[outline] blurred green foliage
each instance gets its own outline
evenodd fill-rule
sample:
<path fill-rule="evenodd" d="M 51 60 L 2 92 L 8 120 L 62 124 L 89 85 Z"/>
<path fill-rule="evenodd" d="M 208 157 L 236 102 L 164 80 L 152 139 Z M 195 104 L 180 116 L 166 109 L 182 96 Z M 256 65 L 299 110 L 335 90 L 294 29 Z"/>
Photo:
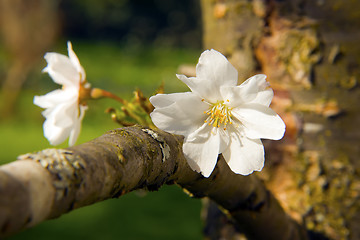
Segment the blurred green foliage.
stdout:
<path fill-rule="evenodd" d="M 118 199 L 109 200 L 90 206 L 79 209 L 54 220 L 47 221 L 33 228 L 8 238 L 12 240 L 19 239 L 151 239 L 201 239 L 200 200 L 192 199 L 183 193 L 181 189 L 175 186 L 164 186 L 160 191 L 146 194 L 130 193 Z M 187 91 L 187 87 L 176 78 L 175 74 L 179 65 L 184 63 L 195 64 L 201 51 L 196 50 L 163 48 L 139 48 L 133 49 L 109 42 L 85 42 L 73 41 L 73 47 L 86 71 L 88 81 L 94 86 L 108 90 L 126 99 L 130 98 L 136 87 L 140 88 L 149 97 L 163 81 L 165 85 L 165 92 Z M 43 135 L 42 128 L 43 118 L 41 114 L 42 109 L 32 104 L 34 95 L 42 95 L 59 87 L 45 74 L 40 75 L 40 70 L 47 64 L 43 60 L 43 65 L 38 67 L 39 71 L 33 75 L 22 92 L 18 106 L 16 118 L 10 121 L 0 122 L 0 164 L 15 160 L 17 155 L 51 147 Z M 118 127 L 104 111 L 108 107 L 119 107 L 118 103 L 110 99 L 102 99 L 89 102 L 89 108 L 83 122 L 83 126 L 78 143 L 86 142 L 98 136 L 111 129 Z M 65 40 L 52 50 L 67 55 Z M 67 147 L 65 142 L 59 147 Z"/>

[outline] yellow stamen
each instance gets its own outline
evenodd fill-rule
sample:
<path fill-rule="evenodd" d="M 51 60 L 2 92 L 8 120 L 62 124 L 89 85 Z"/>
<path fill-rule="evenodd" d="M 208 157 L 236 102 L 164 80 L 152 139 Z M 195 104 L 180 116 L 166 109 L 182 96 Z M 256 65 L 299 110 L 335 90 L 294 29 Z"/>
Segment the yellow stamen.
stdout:
<path fill-rule="evenodd" d="M 209 115 L 205 122 L 207 122 L 214 127 L 218 127 L 223 126 L 223 129 L 226 130 L 226 126 L 228 123 L 232 125 L 232 121 L 231 116 L 232 118 L 231 109 L 233 109 L 229 107 L 223 102 L 225 101 L 220 101 L 214 104 L 211 104 L 209 110 L 205 112 L 208 116 Z M 229 100 L 226 101 L 229 102 Z"/>

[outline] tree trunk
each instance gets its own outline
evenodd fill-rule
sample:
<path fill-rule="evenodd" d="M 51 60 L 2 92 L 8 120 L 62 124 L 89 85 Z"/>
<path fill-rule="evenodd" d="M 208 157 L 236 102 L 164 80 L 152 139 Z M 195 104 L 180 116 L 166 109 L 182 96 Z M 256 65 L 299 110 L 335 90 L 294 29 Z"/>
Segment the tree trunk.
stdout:
<path fill-rule="evenodd" d="M 57 14 L 58 1 L 38 0 L 0 0 L 0 9 L 1 37 L 10 57 L 9 65 L 9 69 L 3 82 L 1 91 L 2 100 L 0 106 L 1 117 L 4 119 L 12 116 L 15 112 L 14 108 L 22 87 L 34 67 L 44 54 L 47 48 L 52 45 L 58 32 L 58 12 Z"/>
<path fill-rule="evenodd" d="M 359 178 L 360 162 L 360 129 L 356 126 L 360 121 L 360 90 L 359 86 L 360 66 L 360 16 L 358 12 L 360 2 L 349 0 L 320 0 L 316 1 L 294 0 L 227 0 L 217 1 L 201 0 L 204 29 L 204 47 L 208 49 L 213 48 L 223 53 L 239 71 L 240 83 L 255 73 L 264 73 L 276 93 L 272 105 L 285 121 L 287 129 L 284 139 L 278 142 L 264 142 L 266 151 L 266 164 L 264 170 L 258 174 L 279 200 L 286 211 L 301 224 L 305 225 L 314 238 L 321 236 L 332 239 L 360 239 L 360 182 Z"/>

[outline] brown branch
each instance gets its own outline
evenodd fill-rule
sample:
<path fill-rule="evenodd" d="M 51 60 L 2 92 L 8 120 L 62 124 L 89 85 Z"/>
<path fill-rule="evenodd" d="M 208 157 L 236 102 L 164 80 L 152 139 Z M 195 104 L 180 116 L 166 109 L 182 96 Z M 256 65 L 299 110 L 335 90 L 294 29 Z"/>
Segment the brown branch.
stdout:
<path fill-rule="evenodd" d="M 90 142 L 74 147 L 66 149 L 48 149 L 35 153 L 20 156 L 17 161 L 0 167 L 0 236 L 6 236 L 36 224 L 47 219 L 53 218 L 77 208 L 110 198 L 115 198 L 136 189 L 156 190 L 164 184 L 178 184 L 195 197 L 208 197 L 217 203 L 224 211 L 250 239 L 307 239 L 305 230 L 294 221 L 289 218 L 272 195 L 255 175 L 244 176 L 233 174 L 221 156 L 217 165 L 210 178 L 205 178 L 190 169 L 182 153 L 182 138 L 159 130 L 154 130 L 138 127 L 129 127 L 113 130 Z"/>

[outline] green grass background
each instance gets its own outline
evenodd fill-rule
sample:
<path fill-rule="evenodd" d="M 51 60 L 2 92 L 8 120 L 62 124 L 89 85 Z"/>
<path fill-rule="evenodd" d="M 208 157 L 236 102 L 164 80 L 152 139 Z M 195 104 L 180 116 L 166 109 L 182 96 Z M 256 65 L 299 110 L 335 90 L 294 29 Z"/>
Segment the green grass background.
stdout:
<path fill-rule="evenodd" d="M 58 219 L 50 220 L 8 238 L 10 240 L 20 239 L 161 239 L 201 239 L 202 224 L 200 218 L 200 212 L 201 204 L 199 199 L 193 199 L 188 196 L 177 186 L 164 186 L 159 191 L 146 193 L 140 192 L 134 192 L 117 199 L 113 199 L 78 209 L 62 216 Z M 149 47 L 143 48 L 122 47 L 114 43 L 102 42 L 81 42 L 73 41 L 73 47 L 86 71 L 88 81 L 94 86 L 108 90 L 126 99 L 130 99 L 134 90 L 139 87 L 149 97 L 163 81 L 167 93 L 183 91 L 187 91 L 187 87 L 178 80 L 175 75 L 180 64 L 196 64 L 201 50 L 160 48 Z M 22 93 L 17 108 L 16 118 L 0 121 L 0 164 L 14 161 L 18 155 L 51 147 L 43 135 L 42 128 L 43 118 L 41 114 L 42 109 L 32 104 L 34 95 L 42 95 L 59 87 L 51 81 L 49 76 L 40 73 L 41 69 L 47 65 L 44 60 L 34 72 Z M 111 129 L 119 127 L 103 111 L 108 107 L 119 107 L 118 103 L 112 100 L 89 101 L 89 109 L 86 114 L 78 144 L 91 140 Z M 67 55 L 65 42 L 60 43 L 54 50 Z M 0 70 L 6 68 L 6 58 L 3 54 L 0 58 Z M 66 143 L 56 147 L 67 147 Z"/>

